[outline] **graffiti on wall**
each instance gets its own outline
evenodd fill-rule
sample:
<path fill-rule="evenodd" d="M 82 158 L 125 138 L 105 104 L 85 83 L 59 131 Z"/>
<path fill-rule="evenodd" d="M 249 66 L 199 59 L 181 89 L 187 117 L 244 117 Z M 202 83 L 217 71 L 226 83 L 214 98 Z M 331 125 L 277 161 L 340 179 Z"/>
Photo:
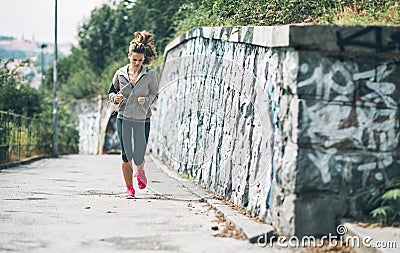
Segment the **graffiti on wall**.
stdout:
<path fill-rule="evenodd" d="M 308 122 L 306 131 L 311 143 L 312 151 L 307 156 L 320 171 L 323 184 L 331 181 L 330 164 L 334 164 L 336 170 L 345 177 L 350 177 L 351 173 L 346 172 L 346 166 L 356 167 L 358 171 L 367 171 L 386 168 L 393 163 L 393 155 L 391 151 L 397 147 L 399 134 L 399 123 L 397 115 L 397 104 L 393 98 L 396 86 L 393 82 L 387 81 L 388 77 L 393 74 L 397 66 L 392 62 L 383 63 L 376 67 L 365 71 L 358 71 L 359 65 L 354 62 L 344 62 L 337 60 L 332 63 L 322 61 L 311 71 L 308 63 L 303 63 L 300 68 L 301 74 L 309 74 L 308 78 L 298 83 L 299 88 L 312 88 L 315 93 L 315 101 L 303 100 L 304 115 L 303 122 Z M 382 174 L 378 171 L 375 175 L 376 180 L 382 180 Z M 344 154 L 339 151 L 343 148 L 351 151 Z"/>
<path fill-rule="evenodd" d="M 80 138 L 79 139 L 79 154 L 97 154 L 98 150 L 98 137 L 100 122 L 100 116 L 98 112 L 85 112 L 87 113 L 82 113 L 78 115 L 77 120 L 78 124 L 77 128 L 78 128 Z"/>
<path fill-rule="evenodd" d="M 265 87 L 265 68 L 268 68 L 271 76 L 279 76 L 276 69 L 268 64 L 271 52 L 243 45 L 217 41 L 206 43 L 201 40 L 191 40 L 187 45 L 177 48 L 170 54 L 162 67 L 164 71 L 161 75 L 159 109 L 153 115 L 153 122 L 159 122 L 157 147 L 151 143 L 153 150 L 159 150 L 161 156 L 177 170 L 197 180 L 200 184 L 217 193 L 223 195 L 252 212 L 256 216 L 265 217 L 267 197 L 272 183 L 271 171 L 273 134 L 270 115 L 271 111 L 269 97 Z M 264 68 L 257 66 L 263 61 Z M 202 45 L 197 47 L 192 45 Z"/>

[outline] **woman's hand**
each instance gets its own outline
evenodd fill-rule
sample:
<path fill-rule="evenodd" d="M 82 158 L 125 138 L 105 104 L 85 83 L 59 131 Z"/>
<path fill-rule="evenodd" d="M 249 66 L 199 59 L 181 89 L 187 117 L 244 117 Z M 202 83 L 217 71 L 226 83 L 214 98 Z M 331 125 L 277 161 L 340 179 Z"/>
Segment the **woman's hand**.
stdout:
<path fill-rule="evenodd" d="M 144 105 L 145 101 L 145 97 L 138 97 L 138 102 L 140 105 Z"/>
<path fill-rule="evenodd" d="M 115 98 L 115 102 L 119 104 L 120 103 L 123 101 L 124 97 L 122 94 L 117 94 Z"/>

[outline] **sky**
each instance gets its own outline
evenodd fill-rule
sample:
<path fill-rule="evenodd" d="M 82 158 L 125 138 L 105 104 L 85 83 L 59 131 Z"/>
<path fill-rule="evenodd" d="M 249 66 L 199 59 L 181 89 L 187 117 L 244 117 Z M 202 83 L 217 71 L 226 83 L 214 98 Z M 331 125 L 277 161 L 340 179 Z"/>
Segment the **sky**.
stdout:
<path fill-rule="evenodd" d="M 0 0 L 0 35 L 5 36 L 12 36 L 18 39 L 24 38 L 30 40 L 34 40 L 40 42 L 53 43 L 55 35 L 55 0 Z M 90 18 L 90 13 L 95 7 L 99 7 L 104 3 L 108 3 L 108 0 L 57 0 L 58 16 L 58 43 L 71 43 L 76 44 L 78 41 L 78 28 L 82 23 Z"/>

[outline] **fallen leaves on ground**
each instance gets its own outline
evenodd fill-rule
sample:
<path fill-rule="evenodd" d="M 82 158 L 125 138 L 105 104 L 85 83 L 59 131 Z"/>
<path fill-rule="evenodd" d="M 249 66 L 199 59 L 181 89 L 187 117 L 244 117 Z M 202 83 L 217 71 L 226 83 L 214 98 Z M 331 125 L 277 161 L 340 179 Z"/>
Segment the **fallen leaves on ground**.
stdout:
<path fill-rule="evenodd" d="M 254 217 L 247 211 L 243 208 L 234 204 L 232 201 L 226 200 L 222 200 L 223 204 L 230 206 L 232 209 L 240 213 L 241 214 L 246 216 L 254 221 L 264 224 L 266 223 L 265 221 L 258 217 Z"/>
<path fill-rule="evenodd" d="M 341 253 L 355 253 L 356 251 L 351 247 L 347 245 L 340 245 L 339 241 L 338 243 L 337 241 L 337 245 L 333 245 L 328 243 L 329 242 L 326 242 L 322 245 L 324 246 L 308 247 L 304 247 L 300 249 L 300 252 L 303 253 L 328 253 L 340 252 Z"/>
<path fill-rule="evenodd" d="M 216 212 L 216 217 L 214 221 L 218 223 L 223 223 L 224 228 L 223 231 L 215 235 L 217 237 L 227 237 L 236 239 L 241 240 L 247 240 L 247 238 L 243 233 L 236 229 L 234 225 L 230 222 L 225 219 L 224 215 L 220 212 Z M 215 232 L 215 228 L 210 228 L 213 229 Z M 219 229 L 217 226 L 217 230 Z"/>

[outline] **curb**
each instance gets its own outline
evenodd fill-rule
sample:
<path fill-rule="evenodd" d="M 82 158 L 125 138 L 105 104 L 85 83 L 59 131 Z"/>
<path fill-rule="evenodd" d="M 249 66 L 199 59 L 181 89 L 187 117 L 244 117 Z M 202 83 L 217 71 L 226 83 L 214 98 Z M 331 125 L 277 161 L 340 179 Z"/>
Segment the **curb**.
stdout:
<path fill-rule="evenodd" d="M 34 156 L 23 159 L 16 161 L 6 163 L 2 164 L 0 164 L 0 171 L 3 170 L 14 167 L 21 165 L 27 164 L 38 160 L 49 158 L 51 158 L 51 156 L 47 155 L 37 155 L 39 156 Z"/>
<path fill-rule="evenodd" d="M 342 224 L 347 228 L 347 232 L 345 238 L 353 237 L 364 238 L 365 234 L 361 233 L 361 232 L 357 227 L 355 224 L 347 223 Z M 360 242 L 360 247 L 351 247 L 358 253 L 381 253 L 381 252 L 373 248 L 368 248 L 364 245 L 361 243 Z"/>
<path fill-rule="evenodd" d="M 188 179 L 181 178 L 175 171 L 171 170 L 168 166 L 164 164 L 156 157 L 153 154 L 149 153 L 149 155 L 155 164 L 165 173 L 170 177 L 173 178 L 195 195 L 198 196 L 200 201 L 203 201 L 211 205 L 215 210 L 219 211 L 223 215 L 225 219 L 232 223 L 236 229 L 237 229 L 245 235 L 250 243 L 255 243 L 264 244 L 266 238 L 268 242 L 270 238 L 275 235 L 275 231 L 273 227 L 268 224 L 264 224 L 257 222 L 246 216 L 234 210 L 228 205 L 225 204 L 221 201 L 215 198 L 215 195 L 202 188 L 198 185 Z"/>
<path fill-rule="evenodd" d="M 270 238 L 275 235 L 275 231 L 273 227 L 268 224 L 264 224 L 254 221 L 250 218 L 234 210 L 229 206 L 216 199 L 208 199 L 207 202 L 217 210 L 222 213 L 226 220 L 230 221 L 233 225 L 247 237 L 250 243 L 254 243 L 263 244 L 269 241 Z"/>

